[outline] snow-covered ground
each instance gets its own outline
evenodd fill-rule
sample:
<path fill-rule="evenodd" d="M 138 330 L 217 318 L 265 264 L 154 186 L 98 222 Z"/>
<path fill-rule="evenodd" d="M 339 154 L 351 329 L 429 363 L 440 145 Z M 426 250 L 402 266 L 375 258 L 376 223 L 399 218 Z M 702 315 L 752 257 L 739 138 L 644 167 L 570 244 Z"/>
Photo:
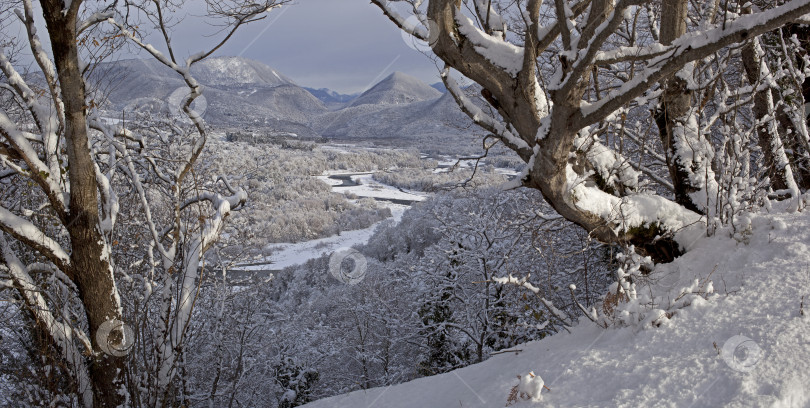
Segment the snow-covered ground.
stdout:
<path fill-rule="evenodd" d="M 516 347 L 519 352 L 499 354 L 482 363 L 437 376 L 418 379 L 401 385 L 359 391 L 314 402 L 305 406 L 311 408 L 387 408 L 504 407 L 519 374 L 525 377 L 531 371 L 540 376 L 552 391 L 544 390 L 539 400 L 520 400 L 515 407 L 810 407 L 810 317 L 800 314 L 802 299 L 810 293 L 810 212 L 800 214 L 780 214 L 754 217 L 747 245 L 730 238 L 726 231 L 697 242 L 691 251 L 671 264 L 658 266 L 652 275 L 656 282 L 644 289 L 664 299 L 676 297 L 690 281 L 711 279 L 715 293 L 706 300 L 699 298 L 689 306 L 678 310 L 658 328 L 650 325 L 603 329 L 584 318 L 571 331 Z"/>
<path fill-rule="evenodd" d="M 437 166 L 441 168 L 445 168 L 452 167 L 457 165 L 461 168 L 471 168 L 475 165 L 475 160 L 461 160 L 453 158 L 449 156 L 442 156 L 437 159 Z"/>
<path fill-rule="evenodd" d="M 455 159 L 449 156 L 441 156 L 435 159 L 438 166 L 434 169 L 433 173 L 441 173 L 450 171 L 452 169 L 472 169 L 475 164 L 475 160 L 463 160 Z"/>

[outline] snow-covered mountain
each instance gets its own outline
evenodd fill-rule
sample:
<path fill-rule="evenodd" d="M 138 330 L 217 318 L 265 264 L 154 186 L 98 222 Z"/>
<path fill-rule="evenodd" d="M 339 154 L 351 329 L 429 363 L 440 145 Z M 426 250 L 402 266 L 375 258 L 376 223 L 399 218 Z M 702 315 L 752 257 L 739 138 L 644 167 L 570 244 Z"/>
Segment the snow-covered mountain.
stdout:
<path fill-rule="evenodd" d="M 89 77 L 90 90 L 104 95 L 110 104 L 110 108 L 120 110 L 126 105 L 141 98 L 151 98 L 164 100 L 176 89 L 185 85 L 182 79 L 170 69 L 162 64 L 152 59 L 127 59 L 108 63 L 102 63 L 96 66 Z M 97 94 L 96 101 L 101 98 Z"/>
<path fill-rule="evenodd" d="M 452 135 L 469 134 L 471 130 L 471 121 L 458 107 L 450 93 L 442 93 L 416 78 L 399 72 L 395 72 L 359 96 L 348 106 L 342 109 L 324 114 L 312 122 L 315 130 L 326 137 L 338 139 L 386 139 L 407 140 L 442 137 Z"/>
<path fill-rule="evenodd" d="M 202 83 L 214 86 L 227 86 L 251 84 L 256 85 L 263 85 L 271 87 L 283 85 L 295 85 L 294 81 L 268 66 L 260 62 L 240 57 L 213 57 L 194 64 L 191 71 L 195 78 Z"/>
<path fill-rule="evenodd" d="M 205 60 L 192 67 L 192 73 L 203 86 L 203 93 L 207 107 L 203 116 L 213 126 L 229 126 L 265 128 L 280 132 L 294 133 L 300 136 L 315 137 L 319 136 L 309 127 L 310 119 L 329 111 L 321 101 L 276 70 L 259 62 L 239 57 L 218 57 Z M 134 109 L 145 104 L 169 109 L 168 102 L 172 93 L 185 89 L 185 84 L 176 73 L 154 60 L 129 59 L 99 65 L 91 79 L 100 91 L 106 94 L 109 103 L 103 106 L 112 112 Z"/>
<path fill-rule="evenodd" d="M 350 102 L 358 96 L 358 93 L 352 94 L 342 94 L 327 88 L 313 89 L 315 88 L 303 87 L 309 92 L 324 103 L 327 107 L 342 108 L 346 103 Z"/>
<path fill-rule="evenodd" d="M 201 62 L 192 67 L 192 73 L 203 86 L 203 93 L 207 107 L 203 116 L 212 126 L 242 127 L 292 133 L 306 137 L 324 136 L 337 139 L 354 139 L 425 140 L 439 136 L 458 135 L 470 132 L 470 121 L 459 109 L 450 95 L 442 92 L 412 76 L 398 72 L 393 73 L 360 95 L 344 95 L 324 88 L 315 90 L 301 87 L 288 77 L 263 63 L 239 57 L 216 57 Z M 107 103 L 103 105 L 111 115 L 120 116 L 121 110 L 130 110 L 145 106 L 160 109 L 169 109 L 172 93 L 185 89 L 185 84 L 176 73 L 154 60 L 131 59 L 101 64 L 96 69 L 90 81 L 100 93 L 106 95 Z"/>
<path fill-rule="evenodd" d="M 350 107 L 358 106 L 366 104 L 377 105 L 406 104 L 410 103 L 435 99 L 441 96 L 440 92 L 416 78 L 400 72 L 395 72 L 364 92 L 351 103 Z"/>
<path fill-rule="evenodd" d="M 408 138 L 419 135 L 444 134 L 457 134 L 463 129 L 469 129 L 469 119 L 457 106 L 451 95 L 446 94 L 437 98 L 402 104 L 365 104 L 349 107 L 322 115 L 313 124 L 316 131 L 329 138 L 344 139 L 397 139 Z"/>

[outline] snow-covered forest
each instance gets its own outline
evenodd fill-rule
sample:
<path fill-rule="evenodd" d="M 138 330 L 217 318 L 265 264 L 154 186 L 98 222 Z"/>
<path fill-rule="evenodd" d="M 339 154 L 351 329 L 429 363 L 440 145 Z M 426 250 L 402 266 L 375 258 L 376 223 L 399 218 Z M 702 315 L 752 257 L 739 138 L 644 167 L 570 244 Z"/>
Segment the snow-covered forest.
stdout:
<path fill-rule="evenodd" d="M 810 405 L 807 340 L 810 177 L 810 1 L 630 0 L 372 0 L 370 4 L 327 5 L 321 0 L 204 0 L 168 1 L 0 0 L 0 407 L 292 407 L 769 406 L 802 407 Z M 397 54 L 383 71 L 362 78 L 363 89 L 342 92 L 297 83 L 309 67 L 283 72 L 242 55 L 250 48 L 273 48 L 259 39 L 291 10 L 315 5 L 373 12 L 377 20 L 353 19 L 351 31 L 367 26 L 396 36 L 400 46 L 430 64 L 436 82 L 428 85 L 424 73 L 407 74 L 409 57 Z M 316 78 L 339 78 L 339 54 L 381 52 L 355 37 L 338 49 L 301 48 L 286 57 L 323 53 Z M 321 32 L 325 14 L 308 16 L 296 36 L 346 34 Z M 350 60 L 352 75 L 364 72 L 362 59 Z"/>

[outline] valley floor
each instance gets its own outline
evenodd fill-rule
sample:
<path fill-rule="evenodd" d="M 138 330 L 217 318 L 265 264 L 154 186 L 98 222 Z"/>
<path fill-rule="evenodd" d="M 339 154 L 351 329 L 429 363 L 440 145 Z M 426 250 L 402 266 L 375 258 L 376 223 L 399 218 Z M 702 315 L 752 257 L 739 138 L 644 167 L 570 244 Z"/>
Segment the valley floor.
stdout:
<path fill-rule="evenodd" d="M 519 352 L 499 354 L 484 362 L 451 372 L 390 387 L 358 391 L 314 402 L 305 406 L 312 408 L 355 408 L 504 407 L 513 386 L 518 384 L 517 374 L 525 376 L 530 370 L 542 377 L 549 388 L 536 400 L 520 400 L 515 407 L 810 407 L 810 331 L 810 308 L 801 313 L 802 300 L 810 303 L 810 212 L 754 216 L 747 245 L 730 238 L 728 231 L 719 231 L 714 237 L 701 239 L 688 253 L 671 264 L 658 266 L 653 273 L 654 283 L 639 290 L 651 291 L 660 299 L 677 296 L 691 281 L 712 279 L 715 294 L 677 311 L 658 328 L 650 325 L 603 329 L 584 318 L 571 331 L 516 347 Z"/>
<path fill-rule="evenodd" d="M 253 262 L 248 265 L 238 265 L 237 269 L 246 271 L 279 270 L 292 266 L 304 264 L 309 260 L 334 252 L 339 249 L 367 243 L 381 223 L 386 222 L 398 223 L 404 213 L 410 206 L 398 202 L 416 202 L 424 200 L 427 195 L 402 191 L 394 187 L 378 183 L 372 179 L 371 173 L 353 173 L 329 172 L 322 176 L 317 176 L 318 179 L 333 186 L 333 191 L 343 194 L 352 194 L 359 198 L 374 198 L 391 211 L 391 218 L 376 223 L 367 228 L 342 232 L 338 235 L 295 243 L 279 243 L 269 244 L 265 247 L 273 252 L 263 260 Z M 335 175 L 346 175 L 353 185 L 344 187 L 339 185 L 341 181 L 329 177 Z"/>

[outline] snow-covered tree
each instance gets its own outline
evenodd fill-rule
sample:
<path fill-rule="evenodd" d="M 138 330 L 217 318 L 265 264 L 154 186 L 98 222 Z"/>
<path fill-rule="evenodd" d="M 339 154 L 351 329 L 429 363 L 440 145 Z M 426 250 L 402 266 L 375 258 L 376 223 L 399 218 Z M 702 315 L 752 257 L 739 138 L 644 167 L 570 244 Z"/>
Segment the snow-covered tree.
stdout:
<path fill-rule="evenodd" d="M 188 69 L 218 49 L 240 26 L 259 19 L 284 1 L 208 2 L 208 17 L 225 29 L 222 41 L 208 50 L 180 60 L 171 45 L 170 16 L 182 6 L 174 2 L 95 2 L 50 0 L 39 2 L 3 1 L 0 9 L 3 21 L 18 20 L 3 27 L 3 42 L 17 26 L 25 36 L 15 45 L 27 47 L 39 72 L 22 74 L 12 55 L 14 43 L 0 50 L 0 172 L 4 188 L 0 204 L 0 286 L 5 293 L 13 293 L 32 333 L 50 353 L 31 360 L 60 372 L 65 386 L 46 399 L 63 398 L 68 405 L 112 407 L 126 405 L 173 405 L 178 388 L 177 378 L 207 250 L 215 242 L 229 213 L 246 202 L 245 191 L 231 186 L 226 179 L 202 181 L 194 171 L 206 145 L 208 129 L 191 104 L 203 91 Z M 177 112 L 139 115 L 114 124 L 100 116 L 98 105 L 103 98 L 90 78 L 96 63 L 111 55 L 126 41 L 175 71 L 189 89 Z M 152 25 L 166 42 L 160 49 L 144 42 L 140 24 Z M 47 24 L 44 32 L 39 32 L 34 21 L 38 12 Z M 52 48 L 43 49 L 44 33 Z M 137 358 L 126 355 L 134 347 Z"/>
<path fill-rule="evenodd" d="M 540 190 L 549 204 L 562 216 L 579 225 L 601 242 L 632 245 L 658 262 L 671 260 L 683 251 L 678 234 L 690 226 L 715 222 L 719 181 L 713 167 L 717 151 L 698 121 L 701 105 L 694 105 L 694 95 L 699 93 L 694 74 L 703 75 L 707 60 L 723 50 L 735 49 L 758 36 L 800 19 L 810 11 L 810 3 L 799 0 L 747 14 L 737 2 L 666 0 L 659 2 L 591 0 L 569 0 L 515 2 L 474 0 L 372 0 L 393 23 L 406 32 L 430 44 L 433 53 L 444 63 L 443 78 L 446 86 L 472 120 L 517 153 L 527 164 L 517 184 Z M 627 154 L 624 143 L 632 112 L 650 106 L 651 101 L 659 119 L 662 141 L 645 145 L 642 139 L 635 145 L 642 156 L 652 149 L 668 168 L 669 178 L 640 164 L 640 157 Z M 481 96 L 492 109 L 481 109 L 462 90 L 453 77 L 453 69 L 482 87 Z M 796 208 L 803 206 L 799 191 L 788 177 L 785 192 Z M 789 163 L 780 156 L 778 143 L 770 142 L 770 153 L 775 153 L 776 168 L 787 174 Z M 666 192 L 644 187 L 642 175 L 672 191 Z M 687 13 L 693 6 L 697 19 Z M 417 23 L 405 17 L 415 14 Z M 608 143 L 614 134 L 618 143 Z"/>

